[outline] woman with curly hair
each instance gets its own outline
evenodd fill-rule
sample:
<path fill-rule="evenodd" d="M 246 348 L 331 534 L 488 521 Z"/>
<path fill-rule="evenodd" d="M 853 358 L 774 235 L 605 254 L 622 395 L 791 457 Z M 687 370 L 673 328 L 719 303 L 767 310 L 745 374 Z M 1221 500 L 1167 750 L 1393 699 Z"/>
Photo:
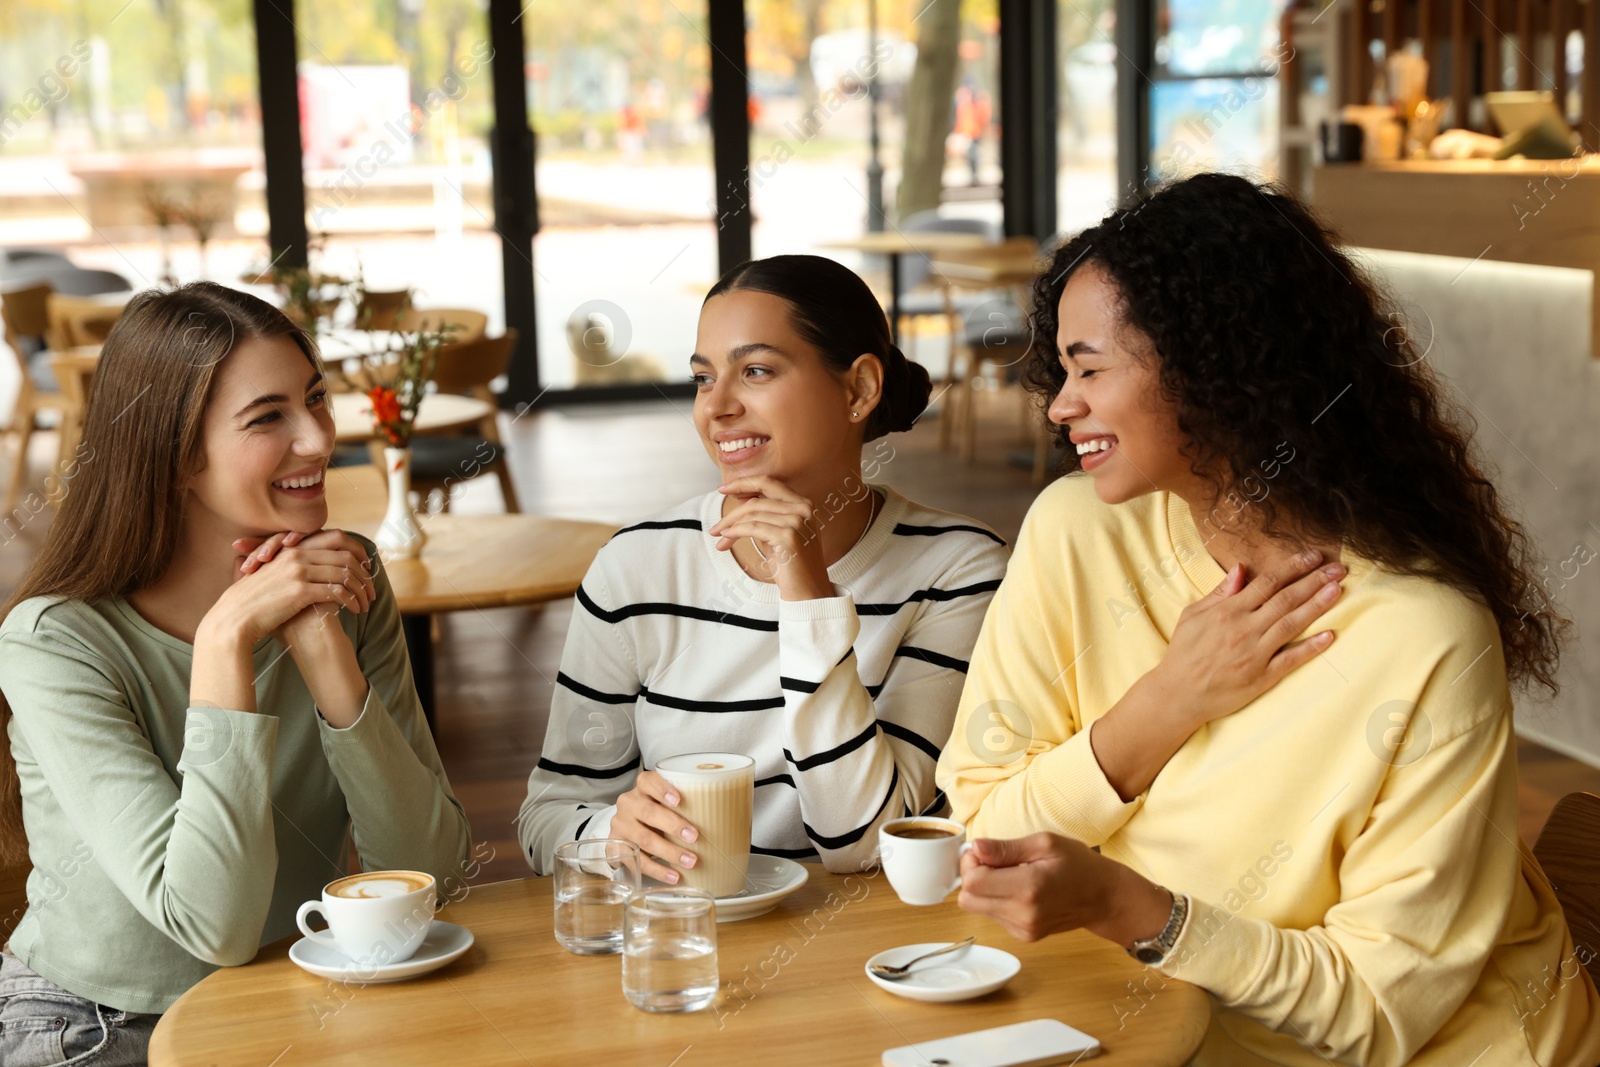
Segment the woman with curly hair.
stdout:
<path fill-rule="evenodd" d="M 1511 683 L 1554 688 L 1562 621 L 1539 596 L 1531 544 L 1469 448 L 1469 433 L 1379 291 L 1294 198 L 1235 177 L 1205 174 L 1146 196 L 1065 244 L 1036 285 L 1036 353 L 1028 372 L 1075 470 L 1035 502 L 983 629 L 938 781 L 977 841 L 965 864 L 961 903 L 1027 940 L 1082 926 L 1212 995 L 1213 1015 L 1197 1064 L 1593 1065 L 1600 1060 L 1600 1001 L 1549 884 L 1518 836 Z M 1337 561 L 1347 572 L 1291 582 L 1326 584 L 1305 607 L 1282 611 L 1277 584 L 1314 560 Z M 1327 612 L 1308 633 L 1309 610 L 1320 602 Z"/>

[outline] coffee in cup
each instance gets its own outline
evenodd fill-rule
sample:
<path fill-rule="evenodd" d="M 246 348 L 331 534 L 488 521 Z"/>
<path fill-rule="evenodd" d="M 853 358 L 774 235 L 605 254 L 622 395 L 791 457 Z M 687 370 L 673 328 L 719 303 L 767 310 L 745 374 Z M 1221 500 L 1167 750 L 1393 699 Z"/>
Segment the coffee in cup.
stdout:
<path fill-rule="evenodd" d="M 943 825 L 936 825 L 914 822 L 894 826 L 888 833 L 893 837 L 916 840 L 938 840 L 956 835 L 959 831 L 951 829 Z"/>
<path fill-rule="evenodd" d="M 659 760 L 654 769 L 672 785 L 680 797 L 677 811 L 698 830 L 698 838 L 687 848 L 697 856 L 695 867 L 680 871 L 680 886 L 705 890 L 715 897 L 729 897 L 742 891 L 749 863 L 754 793 L 754 758 L 732 753 L 690 753 Z"/>
<path fill-rule="evenodd" d="M 893 820 L 882 825 L 879 832 L 881 865 L 897 895 L 907 904 L 922 906 L 939 904 L 960 885 L 960 859 L 969 846 L 965 840 L 965 829 L 962 824 L 949 819 L 926 817 L 912 817 Z"/>
<path fill-rule="evenodd" d="M 297 926 L 308 939 L 333 949 L 361 966 L 377 966 L 405 961 L 415 954 L 431 927 L 436 901 L 435 880 L 429 873 L 414 871 L 373 871 L 340 878 L 326 885 L 319 900 L 302 903 L 296 917 Z M 328 922 L 326 931 L 312 930 L 307 920 L 313 912 L 320 912 Z"/>

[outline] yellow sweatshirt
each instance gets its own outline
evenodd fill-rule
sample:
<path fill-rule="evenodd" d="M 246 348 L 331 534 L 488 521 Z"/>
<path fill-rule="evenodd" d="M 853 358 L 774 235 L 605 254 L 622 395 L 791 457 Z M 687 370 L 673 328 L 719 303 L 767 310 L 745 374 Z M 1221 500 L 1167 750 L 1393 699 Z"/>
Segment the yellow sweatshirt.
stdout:
<path fill-rule="evenodd" d="M 1110 1045 L 1128 1013 L 1159 1010 L 1162 975 L 1192 982 L 1213 996 L 1213 1021 L 1196 1064 L 1390 1065 L 1595 1067 L 1600 1061 L 1600 997 L 1583 967 L 1593 946 L 1576 950 L 1550 885 L 1518 837 L 1511 702 L 1496 622 L 1485 606 L 1440 583 L 1393 573 L 1346 554 L 1345 596 L 1312 628 L 1338 635 L 1326 653 L 1238 712 L 1203 727 L 1182 746 L 1143 795 L 1123 804 L 1089 747 L 1090 725 L 1162 658 L 1181 610 L 1224 579 L 1184 501 L 1160 492 L 1112 507 L 1099 502 L 1086 475 L 1053 484 L 1032 507 L 974 652 L 954 731 L 940 761 L 936 780 L 974 836 L 1015 837 L 1042 830 L 1076 837 L 1170 889 L 1191 894 L 1195 908 L 1168 961 L 1104 1017 L 1069 1020 Z"/>

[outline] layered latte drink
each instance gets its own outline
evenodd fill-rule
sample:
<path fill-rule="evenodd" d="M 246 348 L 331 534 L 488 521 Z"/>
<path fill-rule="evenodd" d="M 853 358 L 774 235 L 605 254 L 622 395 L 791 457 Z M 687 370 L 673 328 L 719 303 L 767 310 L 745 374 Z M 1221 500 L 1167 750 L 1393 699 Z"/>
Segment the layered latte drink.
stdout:
<path fill-rule="evenodd" d="M 698 857 L 694 867 L 681 872 L 680 885 L 702 889 L 717 897 L 733 896 L 743 889 L 750 853 L 754 789 L 754 759 L 733 753 L 693 753 L 670 757 L 657 763 L 655 770 L 671 783 L 680 796 L 679 812 L 698 830 L 698 838 L 689 848 Z"/>

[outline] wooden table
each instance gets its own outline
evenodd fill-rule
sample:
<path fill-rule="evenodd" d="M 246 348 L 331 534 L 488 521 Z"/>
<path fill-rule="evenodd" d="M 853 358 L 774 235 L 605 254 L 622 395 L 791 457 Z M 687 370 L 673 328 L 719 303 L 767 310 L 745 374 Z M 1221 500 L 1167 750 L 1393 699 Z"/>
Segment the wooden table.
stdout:
<path fill-rule="evenodd" d="M 360 986 L 324 981 L 300 970 L 286 958 L 291 938 L 268 947 L 246 966 L 219 970 L 191 989 L 159 1021 L 149 1051 L 151 1067 L 211 1067 L 216 1064 L 301 1065 L 591 1065 L 595 1067 L 703 1067 L 781 1063 L 877 1065 L 884 1049 L 1036 1018 L 1058 1018 L 1099 1039 L 1105 1051 L 1095 1064 L 1158 1067 L 1185 1063 L 1201 1043 L 1211 1016 L 1205 993 L 1142 967 L 1114 945 L 1080 931 L 1028 945 L 1014 941 L 996 924 L 960 911 L 953 902 L 918 909 L 900 903 L 880 872 L 840 877 L 813 866 L 809 883 L 765 916 L 718 926 L 718 958 L 722 990 L 712 1008 L 686 1015 L 652 1015 L 632 1008 L 621 994 L 618 956 L 581 957 L 565 953 L 553 940 L 551 879 L 529 879 L 472 887 L 440 916 L 471 929 L 476 943 L 462 959 L 431 975 L 392 985 Z M 977 1000 L 944 1004 L 915 1003 L 880 990 L 862 972 L 867 957 L 896 945 L 968 936 L 1019 956 L 1023 969 L 1005 988 Z"/>
<path fill-rule="evenodd" d="M 1028 313 L 1030 287 L 1043 268 L 1038 244 L 1032 237 L 1016 237 L 981 248 L 946 252 L 932 256 L 933 275 L 943 292 L 951 339 L 951 353 L 946 376 L 949 416 L 940 420 L 940 448 L 948 449 L 955 424 L 962 426 L 961 456 L 970 463 L 975 457 L 975 417 L 972 383 L 982 354 L 970 345 L 964 365 L 956 357 L 965 330 L 951 293 L 954 289 L 979 290 L 1011 289 L 1019 312 Z M 1050 435 L 1045 429 L 1034 427 L 1033 483 L 1042 487 L 1047 468 Z M 1035 419 L 1025 393 L 1022 407 L 1024 420 Z"/>
<path fill-rule="evenodd" d="M 931 256 L 934 276 L 943 286 L 968 289 L 992 289 L 1030 286 L 1045 265 L 1040 260 L 1040 250 L 1036 241 L 1027 236 L 977 248 L 948 250 Z"/>
<path fill-rule="evenodd" d="M 418 517 L 428 539 L 419 558 L 384 563 L 401 613 L 416 687 L 431 726 L 435 707 L 431 615 L 438 613 L 541 603 L 573 596 L 598 551 L 617 530 L 612 525 L 523 514 L 442 514 Z M 326 479 L 330 526 L 375 537 L 384 513 L 387 489 L 381 471 L 370 465 L 329 468 Z"/>
<path fill-rule="evenodd" d="M 432 393 L 422 399 L 412 431 L 418 434 L 446 434 L 474 427 L 494 411 L 493 405 L 476 397 L 444 393 Z M 371 403 L 363 393 L 329 393 L 335 425 L 336 441 L 341 444 L 358 443 L 372 439 L 376 434 L 371 415 Z"/>
<path fill-rule="evenodd" d="M 980 248 L 993 243 L 979 234 L 939 232 L 922 232 L 904 233 L 898 230 L 881 232 L 867 233 L 855 239 L 823 243 L 820 247 L 888 255 L 890 267 L 890 298 L 889 321 L 892 341 L 897 345 L 899 340 L 901 256 L 906 253 L 930 254 Z"/>

